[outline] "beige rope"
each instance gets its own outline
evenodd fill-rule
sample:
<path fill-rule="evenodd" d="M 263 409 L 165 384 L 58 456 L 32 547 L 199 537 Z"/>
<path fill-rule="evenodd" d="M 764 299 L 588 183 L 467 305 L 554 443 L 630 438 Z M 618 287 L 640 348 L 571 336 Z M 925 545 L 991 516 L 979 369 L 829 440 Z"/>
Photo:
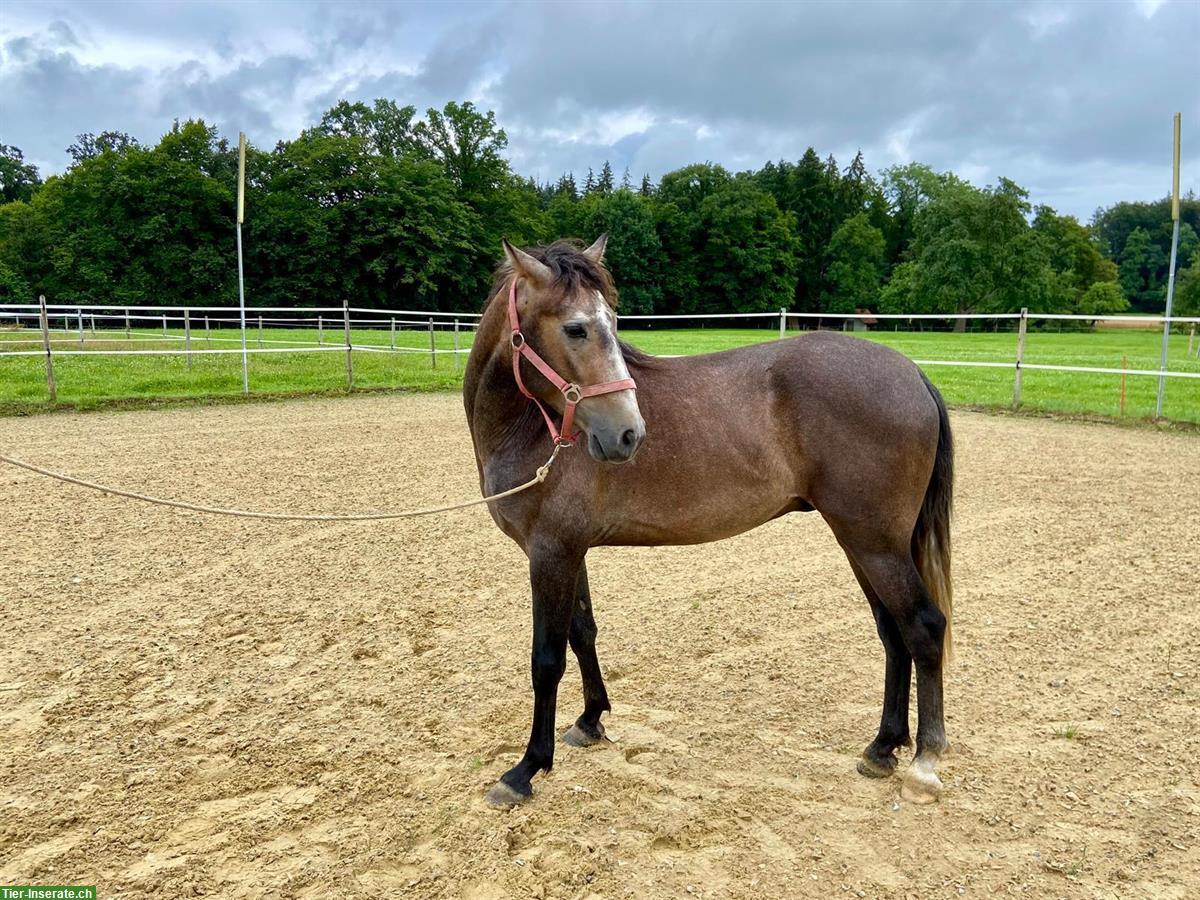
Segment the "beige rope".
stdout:
<path fill-rule="evenodd" d="M 478 499 L 441 506 L 396 512 L 352 514 L 294 514 L 261 512 L 205 506 L 149 496 L 106 486 L 50 470 L 1 454 L 0 461 L 56 480 L 109 494 L 188 511 L 245 518 L 279 521 L 346 522 L 377 521 L 414 517 L 457 510 L 498 500 L 517 494 L 545 481 L 562 447 L 557 444 L 547 462 L 537 469 L 534 477 L 522 484 L 502 492 Z"/>

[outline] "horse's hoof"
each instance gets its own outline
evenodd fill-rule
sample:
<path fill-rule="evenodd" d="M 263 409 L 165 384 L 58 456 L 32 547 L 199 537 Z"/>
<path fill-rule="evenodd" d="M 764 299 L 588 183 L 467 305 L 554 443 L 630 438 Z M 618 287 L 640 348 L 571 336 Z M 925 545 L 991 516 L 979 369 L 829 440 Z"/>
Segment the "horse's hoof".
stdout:
<path fill-rule="evenodd" d="M 917 760 L 910 767 L 903 780 L 900 793 L 901 799 L 914 804 L 921 805 L 933 803 L 939 799 L 943 789 L 943 785 L 930 764 Z"/>
<path fill-rule="evenodd" d="M 896 758 L 890 755 L 884 758 L 887 762 L 862 754 L 857 763 L 857 770 L 861 775 L 872 778 L 888 778 L 892 776 L 896 767 Z"/>
<path fill-rule="evenodd" d="M 486 796 L 486 802 L 493 807 L 504 809 L 509 809 L 529 799 L 532 792 L 523 794 L 503 781 L 499 781 L 491 787 Z"/>
<path fill-rule="evenodd" d="M 606 741 L 604 726 L 598 723 L 596 727 L 599 734 L 594 735 L 587 732 L 577 723 L 561 735 L 560 740 L 570 746 L 580 748 L 588 747 Z"/>

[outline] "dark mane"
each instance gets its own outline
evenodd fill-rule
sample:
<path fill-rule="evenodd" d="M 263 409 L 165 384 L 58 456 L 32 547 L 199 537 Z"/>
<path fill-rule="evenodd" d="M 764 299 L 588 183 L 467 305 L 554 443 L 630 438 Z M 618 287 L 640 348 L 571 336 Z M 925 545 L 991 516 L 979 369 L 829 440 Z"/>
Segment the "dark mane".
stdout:
<path fill-rule="evenodd" d="M 619 339 L 618 342 L 621 353 L 626 363 L 632 363 L 643 367 L 659 365 L 662 361 L 658 357 L 648 354 L 642 350 L 624 341 Z"/>
<path fill-rule="evenodd" d="M 610 306 L 616 309 L 618 300 L 617 290 L 606 267 L 591 260 L 582 254 L 583 245 L 573 240 L 559 240 L 549 245 L 523 248 L 528 253 L 549 268 L 553 274 L 553 286 L 565 294 L 584 289 L 600 291 Z M 501 293 L 512 273 L 512 266 L 505 260 L 495 272 L 487 306 Z"/>

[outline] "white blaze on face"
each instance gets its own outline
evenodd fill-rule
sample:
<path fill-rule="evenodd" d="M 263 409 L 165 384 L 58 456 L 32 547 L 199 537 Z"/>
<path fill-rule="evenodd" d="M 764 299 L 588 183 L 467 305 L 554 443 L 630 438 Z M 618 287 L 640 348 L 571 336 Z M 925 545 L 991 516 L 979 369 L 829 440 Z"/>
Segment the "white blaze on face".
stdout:
<path fill-rule="evenodd" d="M 619 347 L 615 331 L 615 315 L 600 292 L 596 290 L 594 297 L 596 306 L 593 319 L 597 332 L 607 338 L 604 342 L 607 347 L 609 367 L 607 381 L 615 381 L 629 378 L 629 373 Z"/>
<path fill-rule="evenodd" d="M 611 382 L 631 378 L 622 354 L 616 334 L 616 315 L 598 290 L 594 295 L 595 309 L 592 318 L 597 337 L 601 339 L 606 349 L 608 366 L 605 381 Z M 643 427 L 635 391 L 627 389 L 604 395 L 615 408 L 622 411 L 618 414 L 625 420 L 622 427 Z"/>

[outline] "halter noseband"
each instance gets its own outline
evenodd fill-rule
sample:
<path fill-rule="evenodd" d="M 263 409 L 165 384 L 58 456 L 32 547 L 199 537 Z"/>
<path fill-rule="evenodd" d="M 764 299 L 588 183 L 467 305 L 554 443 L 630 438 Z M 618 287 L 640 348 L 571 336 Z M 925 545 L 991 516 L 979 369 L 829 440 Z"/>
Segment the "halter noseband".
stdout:
<path fill-rule="evenodd" d="M 629 378 L 588 386 L 581 386 L 566 381 L 529 346 L 521 330 L 516 301 L 517 276 L 513 276 L 509 290 L 508 315 L 511 334 L 512 357 L 514 378 L 521 393 L 537 405 L 555 444 L 567 447 L 573 446 L 577 434 L 573 430 L 575 408 L 582 399 L 603 394 L 637 388 L 634 380 Z M 527 389 L 520 372 L 520 357 L 525 357 L 550 383 L 564 395 L 565 407 L 561 429 L 556 428 L 549 412 L 541 401 Z"/>

